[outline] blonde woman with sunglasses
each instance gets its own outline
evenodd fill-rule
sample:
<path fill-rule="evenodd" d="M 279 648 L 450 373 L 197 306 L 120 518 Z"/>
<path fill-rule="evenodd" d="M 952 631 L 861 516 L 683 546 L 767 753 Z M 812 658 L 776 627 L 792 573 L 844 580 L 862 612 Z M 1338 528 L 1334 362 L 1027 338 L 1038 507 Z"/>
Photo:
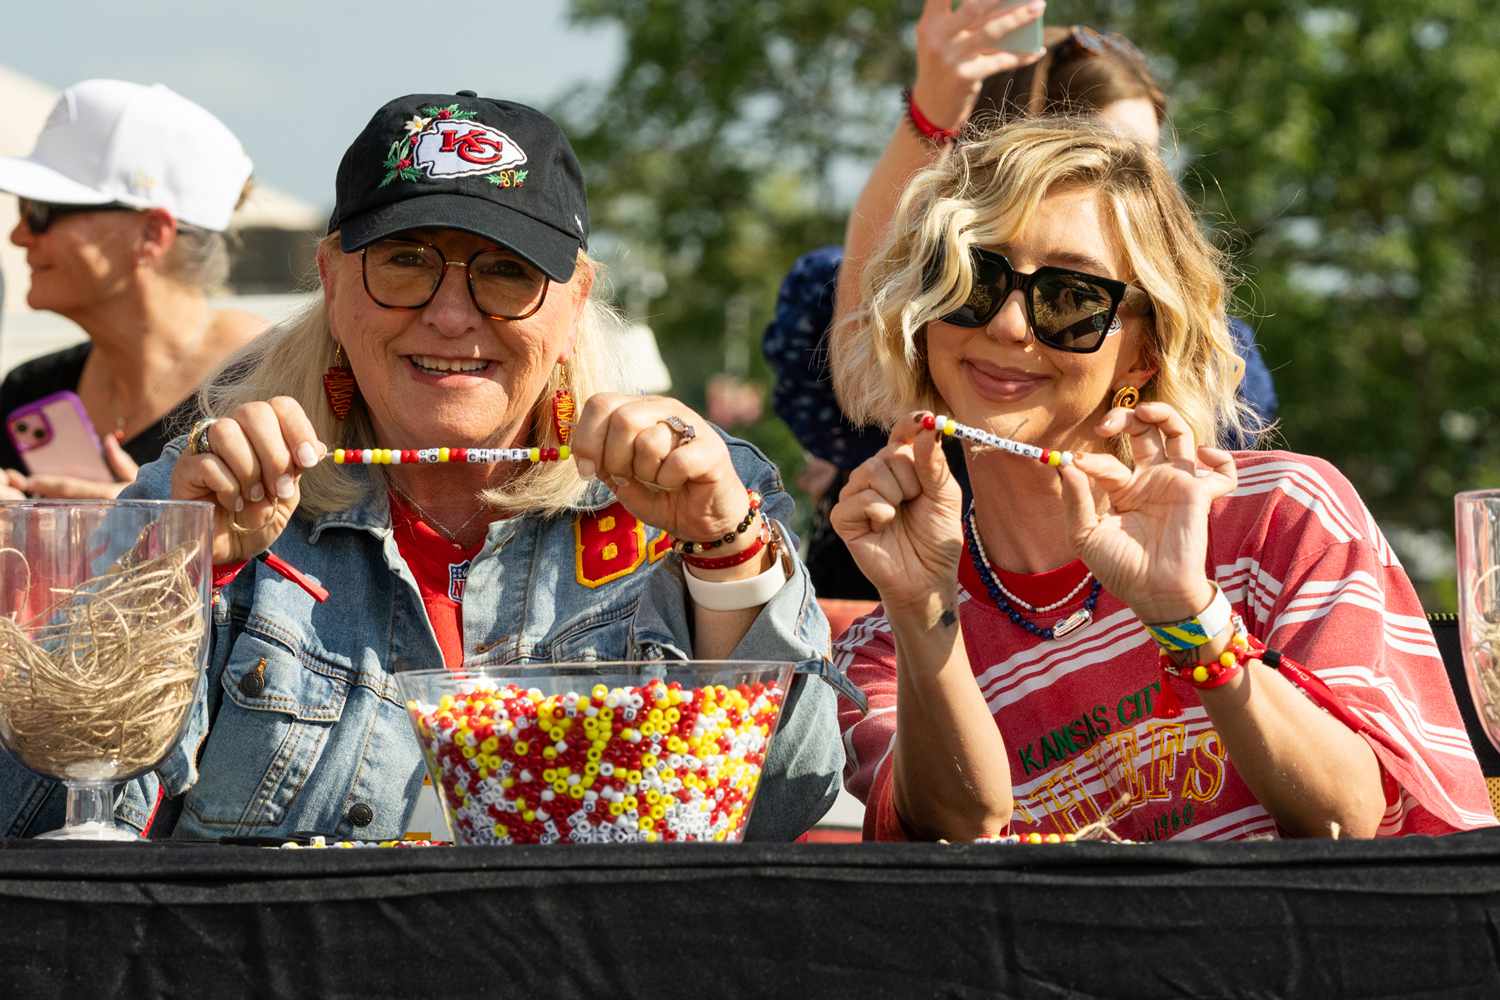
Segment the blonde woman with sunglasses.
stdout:
<path fill-rule="evenodd" d="M 1154 150 L 1090 123 L 1042 118 L 976 137 L 913 178 L 859 288 L 861 307 L 832 334 L 834 383 L 851 418 L 890 427 L 889 444 L 853 473 L 831 518 L 883 605 L 844 634 L 835 659 L 869 695 L 869 714 L 843 703 L 847 787 L 866 802 L 870 838 L 1065 838 L 1093 825 L 1133 840 L 1440 833 L 1493 823 L 1482 779 L 1421 607 L 1401 567 L 1352 486 L 1327 462 L 1283 452 L 1228 452 L 1209 445 L 1216 429 L 1241 425 L 1237 363 L 1224 320 L 1225 270 Z M 975 499 L 967 510 L 936 438 L 949 420 L 1049 450 L 1050 465 L 967 443 L 964 456 Z"/>

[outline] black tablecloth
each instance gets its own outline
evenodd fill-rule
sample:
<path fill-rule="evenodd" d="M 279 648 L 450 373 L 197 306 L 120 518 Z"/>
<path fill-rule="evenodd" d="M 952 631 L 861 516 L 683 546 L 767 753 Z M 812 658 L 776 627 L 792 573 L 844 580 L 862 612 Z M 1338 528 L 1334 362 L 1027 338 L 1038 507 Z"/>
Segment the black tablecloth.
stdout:
<path fill-rule="evenodd" d="M 6 995 L 349 996 L 733 997 L 737 996 L 962 997 L 1365 996 L 1500 997 L 1500 831 L 1383 842 L 1025 846 L 843 845 L 265 850 L 250 847 L 162 844 L 103 846 L 11 841 L 0 845 L 0 974 Z"/>

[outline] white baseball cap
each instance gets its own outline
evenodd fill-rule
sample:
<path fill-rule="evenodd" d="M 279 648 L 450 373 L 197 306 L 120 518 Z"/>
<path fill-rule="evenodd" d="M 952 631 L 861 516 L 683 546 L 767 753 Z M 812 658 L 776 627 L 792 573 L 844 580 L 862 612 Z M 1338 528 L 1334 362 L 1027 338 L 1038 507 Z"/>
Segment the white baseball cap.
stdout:
<path fill-rule="evenodd" d="M 217 117 L 166 87 L 100 79 L 80 82 L 62 92 L 28 157 L 0 157 L 0 189 L 31 200 L 78 205 L 118 203 L 138 208 L 163 208 L 181 222 L 213 231 L 225 231 L 253 167 L 237 138 Z"/>

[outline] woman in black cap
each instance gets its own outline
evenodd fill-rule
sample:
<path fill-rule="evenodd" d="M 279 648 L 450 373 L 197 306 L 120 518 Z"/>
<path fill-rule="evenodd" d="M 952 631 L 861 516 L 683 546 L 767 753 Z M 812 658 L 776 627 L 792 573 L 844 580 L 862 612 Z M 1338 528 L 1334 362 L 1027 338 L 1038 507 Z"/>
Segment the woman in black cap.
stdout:
<path fill-rule="evenodd" d="M 229 381 L 204 391 L 205 420 L 143 472 L 126 496 L 209 500 L 218 506 L 214 548 L 219 603 L 207 691 L 177 751 L 159 771 L 167 798 L 154 823 L 181 836 L 284 835 L 299 831 L 376 840 L 404 834 L 421 779 L 421 756 L 391 674 L 422 667 L 684 657 L 816 661 L 830 637 L 788 531 L 792 505 L 773 468 L 754 447 L 725 437 L 678 400 L 609 391 L 625 384 L 611 350 L 617 319 L 594 295 L 600 266 L 587 256 L 588 216 L 580 169 L 566 138 L 548 117 L 521 104 L 460 94 L 403 96 L 381 108 L 346 153 L 338 171 L 336 206 L 317 256 L 323 292 L 300 317 L 267 335 Z M 748 836 L 791 839 L 814 824 L 836 797 L 842 758 L 831 687 L 797 678 L 767 765 Z M 325 604 L 254 557 L 267 550 L 332 591 Z M 156 790 L 138 782 L 119 816 L 144 827 Z M 671 539 L 698 544 L 673 555 Z M 45 825 L 20 816 L 10 829 Z"/>

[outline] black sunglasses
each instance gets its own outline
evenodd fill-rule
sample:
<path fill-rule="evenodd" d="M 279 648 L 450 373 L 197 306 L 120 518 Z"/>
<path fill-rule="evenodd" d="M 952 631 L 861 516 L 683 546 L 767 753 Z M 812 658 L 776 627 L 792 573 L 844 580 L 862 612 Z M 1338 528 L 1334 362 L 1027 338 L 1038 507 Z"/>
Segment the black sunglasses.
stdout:
<path fill-rule="evenodd" d="M 103 204 L 62 204 L 19 198 L 19 213 L 33 234 L 41 234 L 47 231 L 53 223 L 66 216 L 89 212 L 112 211 L 136 211 L 134 207 L 115 202 Z"/>
<path fill-rule="evenodd" d="M 1028 274 L 1016 271 L 1001 253 L 977 247 L 972 249 L 973 281 L 967 301 L 943 318 L 946 323 L 967 328 L 980 328 L 990 323 L 1014 290 L 1022 293 L 1028 320 L 1037 340 L 1054 349 L 1076 353 L 1092 353 L 1100 348 L 1107 336 L 1120 330 L 1117 314 L 1122 304 L 1145 315 L 1150 313 L 1150 300 L 1145 292 L 1124 282 L 1066 268 L 1044 266 Z"/>

